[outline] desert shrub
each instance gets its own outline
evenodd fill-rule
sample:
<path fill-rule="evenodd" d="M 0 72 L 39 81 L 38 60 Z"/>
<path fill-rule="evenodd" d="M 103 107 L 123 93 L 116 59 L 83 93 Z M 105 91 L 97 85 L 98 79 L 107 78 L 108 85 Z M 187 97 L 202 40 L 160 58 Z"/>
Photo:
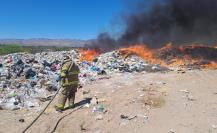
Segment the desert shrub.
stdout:
<path fill-rule="evenodd" d="M 24 47 L 23 49 L 23 47 L 19 45 L 13 45 L 15 44 L 11 45 L 0 45 L 0 55 L 10 54 L 13 53 L 22 52 L 26 52 L 25 49 Z"/>

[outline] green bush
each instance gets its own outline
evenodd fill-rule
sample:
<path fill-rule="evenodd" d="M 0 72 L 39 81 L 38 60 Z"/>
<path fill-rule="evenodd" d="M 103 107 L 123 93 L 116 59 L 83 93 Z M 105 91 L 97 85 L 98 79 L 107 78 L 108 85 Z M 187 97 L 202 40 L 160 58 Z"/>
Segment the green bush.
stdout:
<path fill-rule="evenodd" d="M 21 52 L 25 52 L 25 50 L 22 46 L 16 45 L 1 45 L 0 48 L 0 55 L 2 55 L 14 53 Z"/>

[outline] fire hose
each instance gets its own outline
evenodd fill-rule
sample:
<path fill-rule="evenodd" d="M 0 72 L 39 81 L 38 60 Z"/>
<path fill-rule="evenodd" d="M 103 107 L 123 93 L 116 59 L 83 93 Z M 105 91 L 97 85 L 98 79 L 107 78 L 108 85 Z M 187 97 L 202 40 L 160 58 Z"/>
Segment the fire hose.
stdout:
<path fill-rule="evenodd" d="M 54 133 L 56 131 L 57 127 L 61 120 L 68 116 L 74 112 L 84 107 L 85 106 L 81 106 L 73 110 L 67 114 L 63 116 L 59 119 L 55 125 L 54 129 L 49 133 Z"/>
<path fill-rule="evenodd" d="M 60 90 L 60 88 L 59 88 L 53 97 L 50 101 L 42 111 L 30 124 L 30 125 L 26 127 L 23 131 L 23 133 L 24 133 L 34 124 L 45 111 L 55 98 L 59 92 Z"/>
<path fill-rule="evenodd" d="M 30 125 L 26 127 L 24 131 L 21 133 L 24 133 L 36 122 L 45 111 L 49 106 L 55 98 L 59 92 L 60 90 L 60 88 L 59 88 L 53 97 L 43 110 L 30 124 Z M 57 122 L 54 128 L 51 132 L 52 133 L 54 133 L 58 125 L 62 119 L 76 111 L 84 107 L 82 106 L 79 107 L 73 110 L 69 113 L 61 117 Z"/>

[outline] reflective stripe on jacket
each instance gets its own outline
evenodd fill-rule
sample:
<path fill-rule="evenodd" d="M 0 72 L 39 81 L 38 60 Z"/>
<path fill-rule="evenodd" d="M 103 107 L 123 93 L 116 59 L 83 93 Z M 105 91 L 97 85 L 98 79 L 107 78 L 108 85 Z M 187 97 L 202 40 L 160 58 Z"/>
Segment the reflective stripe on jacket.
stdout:
<path fill-rule="evenodd" d="M 74 62 L 70 61 L 66 61 L 63 65 L 61 69 L 61 75 L 62 79 L 61 80 L 61 84 L 63 87 L 77 84 L 79 83 L 78 73 L 79 75 L 80 71 L 78 67 Z"/>

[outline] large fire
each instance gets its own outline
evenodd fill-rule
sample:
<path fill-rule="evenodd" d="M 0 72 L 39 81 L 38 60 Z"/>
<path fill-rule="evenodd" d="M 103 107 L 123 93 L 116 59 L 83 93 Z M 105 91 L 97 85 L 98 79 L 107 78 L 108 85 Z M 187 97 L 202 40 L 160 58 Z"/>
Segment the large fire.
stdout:
<path fill-rule="evenodd" d="M 144 59 L 150 63 L 155 64 L 159 64 L 163 66 L 181 66 L 186 67 L 190 66 L 195 67 L 193 66 L 198 66 L 202 68 L 206 68 L 213 69 L 211 68 L 217 69 L 217 50 L 216 46 L 210 47 L 212 46 L 194 45 L 182 46 L 176 47 L 171 44 L 167 44 L 167 45 L 161 48 L 157 49 L 150 49 L 146 47 L 146 46 L 142 44 L 138 44 L 127 48 L 122 48 L 119 50 L 121 54 L 123 57 L 127 57 L 134 54 L 139 56 Z"/>
<path fill-rule="evenodd" d="M 145 46 L 146 45 L 139 44 L 137 45 L 136 45 L 126 48 L 122 48 L 119 50 L 120 54 L 126 58 L 127 57 L 131 55 L 136 55 L 144 59 L 150 63 L 154 64 L 158 64 L 165 65 L 164 62 L 154 57 L 154 49 L 150 49 Z"/>
<path fill-rule="evenodd" d="M 217 50 L 216 46 L 209 46 L 197 45 L 177 46 L 173 46 L 172 44 L 168 44 L 161 48 L 157 49 L 151 49 L 147 47 L 143 44 L 137 44 L 139 45 L 135 45 L 125 48 L 121 48 L 117 51 L 125 58 L 126 58 L 132 55 L 136 55 L 142 58 L 151 64 L 159 64 L 163 66 L 173 66 L 192 67 L 196 67 L 212 69 L 217 69 Z M 81 55 L 80 60 L 83 61 L 87 61 L 92 62 L 94 58 L 95 58 L 101 53 L 97 50 L 93 49 L 93 50 L 88 49 L 84 49 L 80 51 Z"/>

